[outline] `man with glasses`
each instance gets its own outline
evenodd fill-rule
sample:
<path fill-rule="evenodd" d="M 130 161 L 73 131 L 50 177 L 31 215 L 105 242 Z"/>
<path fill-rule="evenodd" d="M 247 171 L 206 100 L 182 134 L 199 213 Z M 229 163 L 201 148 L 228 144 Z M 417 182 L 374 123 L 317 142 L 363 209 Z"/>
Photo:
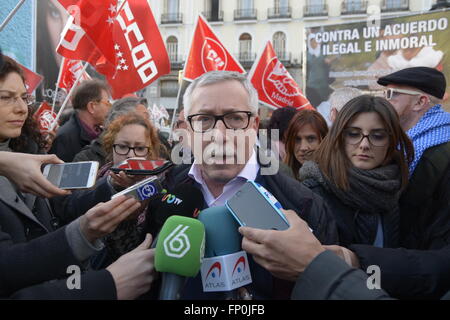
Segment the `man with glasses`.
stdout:
<path fill-rule="evenodd" d="M 181 183 L 191 183 L 202 191 L 205 201 L 204 207 L 221 206 L 248 181 L 258 182 L 276 197 L 284 208 L 295 210 L 312 228 L 316 236 L 326 243 L 337 243 L 336 228 L 327 207 L 321 198 L 295 180 L 279 172 L 265 176 L 263 169 L 264 165 L 260 160 L 261 154 L 256 146 L 257 132 L 260 120 L 258 114 L 258 97 L 256 91 L 245 75 L 236 72 L 214 71 L 203 75 L 190 84 L 183 97 L 184 110 L 187 121 L 187 139 L 194 156 L 194 164 L 175 166 L 166 177 L 166 186 L 168 190 Z M 281 280 L 273 278 L 270 273 L 254 262 L 250 256 L 250 268 L 254 282 L 247 287 L 242 296 L 250 294 L 257 299 L 288 298 L 293 283 L 285 283 Z M 182 298 L 193 299 L 224 299 L 225 295 L 219 292 L 203 293 L 200 275 L 188 281 L 182 293 Z"/>
<path fill-rule="evenodd" d="M 385 96 L 393 105 L 399 116 L 401 126 L 413 142 L 415 153 L 414 160 L 409 168 L 410 178 L 409 184 L 400 200 L 401 218 L 401 235 L 402 245 L 409 248 L 422 249 L 439 248 L 450 241 L 450 210 L 449 206 L 450 190 L 450 114 L 443 109 L 440 103 L 444 97 L 446 88 L 446 80 L 444 75 L 438 70 L 426 67 L 415 67 L 401 70 L 380 78 L 377 83 L 386 87 Z"/>
<path fill-rule="evenodd" d="M 76 154 L 82 150 L 84 146 L 89 145 L 91 141 L 97 138 L 102 131 L 105 118 L 111 106 L 109 89 L 105 82 L 98 80 L 88 80 L 80 84 L 76 90 L 72 99 L 74 113 L 68 121 L 63 126 L 58 129 L 57 134 L 49 153 L 53 153 L 66 162 L 72 162 Z"/>

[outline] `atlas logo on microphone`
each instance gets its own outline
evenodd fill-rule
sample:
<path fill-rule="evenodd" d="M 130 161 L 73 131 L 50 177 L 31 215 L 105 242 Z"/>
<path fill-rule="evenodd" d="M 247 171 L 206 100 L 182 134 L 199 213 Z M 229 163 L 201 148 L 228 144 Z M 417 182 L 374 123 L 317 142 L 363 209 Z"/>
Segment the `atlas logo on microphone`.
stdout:
<path fill-rule="evenodd" d="M 180 259 L 184 257 L 189 251 L 191 247 L 189 239 L 185 232 L 189 229 L 189 226 L 185 226 L 180 223 L 168 236 L 164 241 L 163 246 L 164 244 L 164 251 L 167 256 Z"/>
<path fill-rule="evenodd" d="M 203 289 L 206 292 L 230 291 L 248 284 L 252 282 L 251 274 L 248 265 L 248 261 L 246 253 L 243 250 L 235 253 L 226 255 L 218 256 L 210 258 L 205 258 L 202 265 L 201 270 Z"/>

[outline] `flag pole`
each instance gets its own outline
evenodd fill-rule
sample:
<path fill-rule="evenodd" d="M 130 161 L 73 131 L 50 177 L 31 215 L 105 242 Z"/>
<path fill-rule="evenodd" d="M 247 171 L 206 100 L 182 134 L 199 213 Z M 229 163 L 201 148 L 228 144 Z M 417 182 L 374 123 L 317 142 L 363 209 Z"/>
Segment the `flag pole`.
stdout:
<path fill-rule="evenodd" d="M 88 63 L 85 63 L 82 70 L 80 74 L 77 78 L 75 82 L 67 95 L 56 117 L 49 130 L 49 131 L 53 131 L 56 126 L 59 119 L 68 102 L 71 95 L 78 84 L 84 73 L 87 67 Z"/>
<path fill-rule="evenodd" d="M 60 68 L 57 80 L 55 87 L 55 92 L 53 100 L 52 109 L 52 114 L 54 111 L 55 105 L 58 91 L 59 87 L 58 86 L 61 78 L 63 66 L 64 66 L 65 60 L 67 58 L 63 57 L 62 56 L 61 65 L 60 63 Z"/>
<path fill-rule="evenodd" d="M 25 1 L 26 0 L 20 0 L 14 9 L 13 9 L 2 23 L 0 26 L 0 32 L 1 32 L 11 19 L 16 13 L 18 11 Z"/>

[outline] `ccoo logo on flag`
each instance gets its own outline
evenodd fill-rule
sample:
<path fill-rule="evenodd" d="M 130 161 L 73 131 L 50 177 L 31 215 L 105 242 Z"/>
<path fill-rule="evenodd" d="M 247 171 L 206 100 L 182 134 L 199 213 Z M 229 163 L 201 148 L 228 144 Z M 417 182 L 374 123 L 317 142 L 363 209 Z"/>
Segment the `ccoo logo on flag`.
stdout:
<path fill-rule="evenodd" d="M 202 47 L 201 55 L 202 65 L 205 73 L 211 71 L 221 71 L 226 70 L 227 64 L 227 55 L 225 50 L 221 44 L 217 41 L 211 38 L 206 37 Z"/>

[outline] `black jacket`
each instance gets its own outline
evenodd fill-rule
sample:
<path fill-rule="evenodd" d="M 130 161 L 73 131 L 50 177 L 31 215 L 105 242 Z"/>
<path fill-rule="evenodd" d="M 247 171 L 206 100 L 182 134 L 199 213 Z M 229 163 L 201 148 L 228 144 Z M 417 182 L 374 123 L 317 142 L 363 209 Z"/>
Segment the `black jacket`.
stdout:
<path fill-rule="evenodd" d="M 401 216 L 400 220 L 401 246 L 413 249 L 438 249 L 450 244 L 450 141 L 443 144 L 427 149 L 423 154 L 410 180 L 407 188 L 400 199 L 400 206 Z"/>
<path fill-rule="evenodd" d="M 334 244 L 338 243 L 338 237 L 336 227 L 330 211 L 321 198 L 302 185 L 296 180 L 281 173 L 273 175 L 267 175 L 263 176 L 259 174 L 255 181 L 262 185 L 278 199 L 284 209 L 291 209 L 297 212 L 301 218 L 305 220 L 309 225 L 318 239 L 325 244 Z M 288 299 L 293 286 L 293 284 L 275 278 L 266 270 L 254 262 L 251 256 L 249 256 L 249 262 L 252 273 L 253 283 L 249 288 L 251 292 L 256 299 Z M 203 293 L 202 291 L 200 275 L 195 278 L 188 280 L 182 294 L 182 299 L 223 299 L 223 295 L 219 293 Z M 173 168 L 166 178 L 165 183 L 169 191 L 179 184 L 184 183 L 197 184 L 187 174 L 191 165 L 182 165 Z"/>
<path fill-rule="evenodd" d="M 81 266 L 74 256 L 67 240 L 64 227 L 60 229 L 37 238 L 26 243 L 14 244 L 10 235 L 2 230 L 0 225 L 0 297 L 16 299 L 116 299 L 116 290 L 113 278 L 107 270 L 91 271 L 80 275 L 80 289 L 69 290 L 65 278 L 71 275 L 67 273 L 67 268 L 72 265 Z"/>
<path fill-rule="evenodd" d="M 329 192 L 315 180 L 311 179 L 308 179 L 302 182 L 302 183 L 316 194 L 320 195 L 330 208 L 337 225 L 338 229 L 340 244 L 342 246 L 347 247 L 352 244 L 373 244 L 375 238 L 369 238 L 362 228 L 356 223 L 356 216 L 364 211 L 364 208 L 356 209 L 344 204 L 340 199 L 336 197 L 333 193 Z M 391 212 L 387 212 L 380 217 L 382 223 L 384 242 L 384 247 L 397 247 L 399 239 L 399 214 L 398 210 Z"/>
<path fill-rule="evenodd" d="M 73 162 L 86 161 L 98 161 L 99 163 L 99 168 L 101 168 L 105 163 L 106 165 L 106 161 L 105 159 L 106 155 L 102 147 L 100 138 L 99 138 L 92 140 L 92 142 L 88 145 L 84 146 L 82 150 L 76 154 L 74 158 L 73 157 Z"/>
<path fill-rule="evenodd" d="M 71 195 L 55 197 L 50 200 L 53 210 L 61 225 L 65 225 L 78 218 L 100 202 L 106 202 L 110 200 L 113 192 L 107 181 L 107 177 L 105 176 L 97 181 L 96 185 L 92 189 L 73 191 Z"/>
<path fill-rule="evenodd" d="M 361 270 L 352 268 L 348 265 L 340 258 L 330 251 L 324 251 L 313 260 L 299 277 L 293 290 L 291 297 L 294 300 L 380 300 L 391 299 L 382 289 L 368 289 L 367 282 L 368 275 Z M 381 278 L 381 284 L 383 284 L 383 278 Z"/>
<path fill-rule="evenodd" d="M 66 280 L 47 282 L 42 282 L 63 277 L 67 277 L 66 270 L 69 265 L 79 265 L 72 252 L 65 234 L 65 227 L 55 231 L 54 217 L 48 200 L 28 194 L 17 192 L 9 180 L 1 176 L 0 183 L 0 297 L 6 297 L 30 299 L 83 299 L 100 298 L 115 299 L 115 289 L 114 282 L 109 272 L 104 270 L 99 272 L 87 274 L 81 278 L 82 290 L 67 290 Z M 104 288 L 95 288 L 99 286 Z"/>
<path fill-rule="evenodd" d="M 83 147 L 89 144 L 92 140 L 87 133 L 80 124 L 80 120 L 77 114 L 78 113 L 74 113 L 68 121 L 62 126 L 58 129 L 56 137 L 48 154 L 55 154 L 61 159 L 66 162 L 71 162 L 77 153 L 81 151 Z"/>

